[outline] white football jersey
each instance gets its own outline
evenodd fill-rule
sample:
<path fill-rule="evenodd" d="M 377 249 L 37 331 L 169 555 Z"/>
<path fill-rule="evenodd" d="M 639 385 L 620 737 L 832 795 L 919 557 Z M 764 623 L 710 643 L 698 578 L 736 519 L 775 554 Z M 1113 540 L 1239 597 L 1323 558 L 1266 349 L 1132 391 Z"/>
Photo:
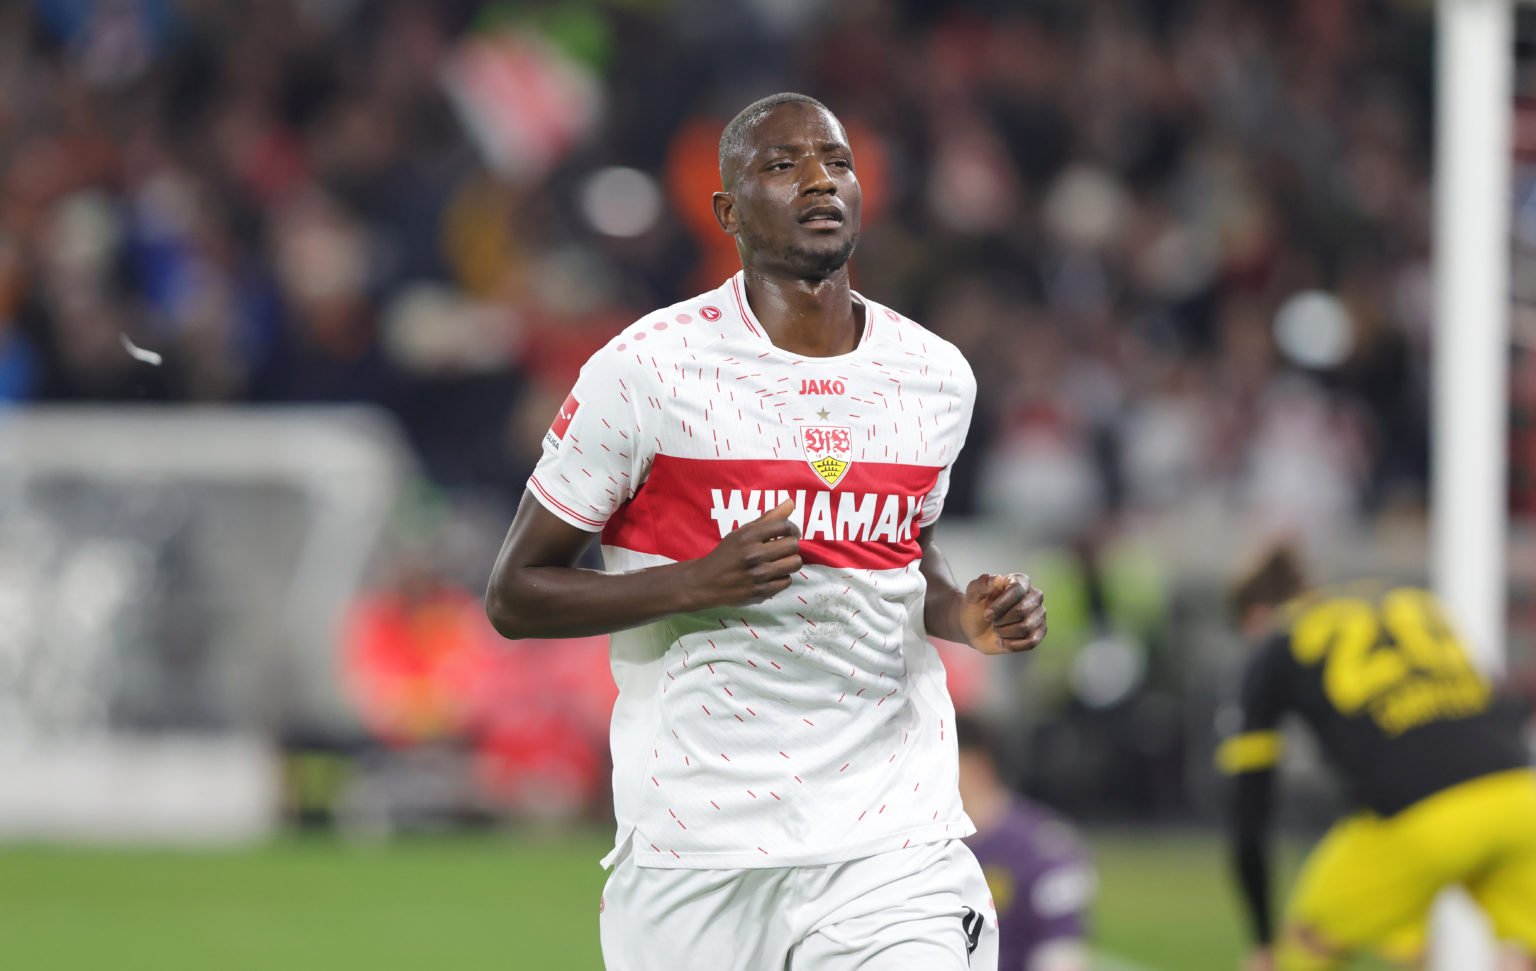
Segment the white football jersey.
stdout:
<path fill-rule="evenodd" d="M 702 557 L 728 533 L 792 497 L 804 565 L 787 590 L 760 604 L 680 614 L 611 635 L 611 666 L 619 691 L 611 726 L 617 846 L 632 838 L 639 865 L 687 868 L 749 868 L 833 863 L 974 832 L 957 793 L 957 754 L 944 669 L 926 634 L 918 531 L 939 517 L 952 465 L 966 437 L 975 397 L 973 373 L 955 346 L 861 295 L 866 329 L 855 351 L 834 357 L 802 357 L 773 345 L 747 305 L 741 273 L 716 290 L 645 316 L 590 358 L 550 430 L 528 488 L 553 514 L 582 529 L 599 531 L 606 568 L 627 571 Z"/>

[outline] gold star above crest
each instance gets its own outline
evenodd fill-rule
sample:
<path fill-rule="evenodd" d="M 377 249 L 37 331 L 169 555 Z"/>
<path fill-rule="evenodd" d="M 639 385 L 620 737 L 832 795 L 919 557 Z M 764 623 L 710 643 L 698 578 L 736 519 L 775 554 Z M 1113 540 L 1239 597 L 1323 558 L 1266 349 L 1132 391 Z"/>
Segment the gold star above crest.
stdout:
<path fill-rule="evenodd" d="M 829 418 L 829 412 L 823 407 L 817 414 L 820 419 L 824 422 Z"/>

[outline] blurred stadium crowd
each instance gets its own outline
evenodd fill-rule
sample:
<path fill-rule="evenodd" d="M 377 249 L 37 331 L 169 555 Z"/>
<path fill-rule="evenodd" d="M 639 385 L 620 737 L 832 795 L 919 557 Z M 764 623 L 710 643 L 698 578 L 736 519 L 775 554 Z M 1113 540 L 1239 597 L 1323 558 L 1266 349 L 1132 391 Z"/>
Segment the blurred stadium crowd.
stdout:
<path fill-rule="evenodd" d="M 961 345 L 980 372 L 983 399 L 952 512 L 988 511 L 1041 538 L 1065 539 L 1108 516 L 1199 499 L 1255 505 L 1322 528 L 1423 497 L 1430 36 L 1424 8 L 1391 2 L 1258 5 L 1222 0 L 1009 4 L 745 2 L 218 2 L 33 0 L 0 13 L 0 153 L 5 160 L 0 232 L 0 395 L 9 400 L 360 401 L 382 404 L 402 420 L 436 484 L 514 502 L 543 427 L 584 356 L 634 316 L 710 285 L 732 269 L 733 253 L 708 220 L 715 132 L 740 104 L 778 85 L 824 97 L 853 127 L 870 206 L 857 283 Z M 124 354 L 120 333 L 167 358 L 156 371 Z"/>
<path fill-rule="evenodd" d="M 1402 0 L 1258 4 L 1235 0 L 881 2 L 877 0 L 32 0 L 0 6 L 0 402 L 374 403 L 399 418 L 428 480 L 376 590 L 357 604 L 344 648 L 352 692 L 374 733 L 389 740 L 474 736 L 491 757 L 488 786 L 505 789 L 574 733 L 601 739 L 602 710 L 561 710 L 534 726 L 529 654 L 491 648 L 477 595 L 549 421 L 586 356 L 641 313 L 715 285 L 738 264 L 709 210 L 719 129 L 746 102 L 779 88 L 824 99 L 848 123 L 865 192 L 865 230 L 854 264 L 856 285 L 960 345 L 979 375 L 978 413 L 946 507 L 950 518 L 983 517 L 1016 544 L 1054 549 L 1076 564 L 1081 593 L 1052 592 L 1052 637 L 1063 653 L 1114 627 L 1145 641 L 1168 637 L 1162 596 L 1144 558 L 1100 567 L 1100 549 L 1172 509 L 1197 521 L 1285 525 L 1322 538 L 1423 516 L 1427 474 L 1431 53 L 1430 5 Z M 1071 770 L 1147 805 L 1181 798 L 1147 791 L 1177 784 L 1177 716 L 1164 711 L 1156 733 L 1142 711 L 1114 728 L 1123 748 L 1141 748 L 1144 772 L 1115 772 L 1113 748 L 1048 747 Z M 580 777 L 565 793 L 601 790 L 600 757 L 578 751 L 554 760 Z M 605 682 L 599 643 L 564 662 L 572 685 Z M 1523 356 L 1516 389 L 1536 414 L 1536 371 Z M 123 340 L 164 356 L 158 367 L 133 357 Z M 1528 474 L 1516 505 L 1536 508 Z M 1536 455 L 1529 422 L 1517 447 Z"/>

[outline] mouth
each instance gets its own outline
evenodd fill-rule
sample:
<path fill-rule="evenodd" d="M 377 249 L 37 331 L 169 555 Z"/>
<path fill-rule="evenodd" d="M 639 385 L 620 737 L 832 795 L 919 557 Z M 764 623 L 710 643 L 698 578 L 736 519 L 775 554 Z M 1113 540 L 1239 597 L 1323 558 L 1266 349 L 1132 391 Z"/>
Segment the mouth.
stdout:
<path fill-rule="evenodd" d="M 823 205 L 810 208 L 801 213 L 798 220 L 800 224 L 815 229 L 836 229 L 844 223 L 844 214 L 840 207 L 829 205 Z"/>

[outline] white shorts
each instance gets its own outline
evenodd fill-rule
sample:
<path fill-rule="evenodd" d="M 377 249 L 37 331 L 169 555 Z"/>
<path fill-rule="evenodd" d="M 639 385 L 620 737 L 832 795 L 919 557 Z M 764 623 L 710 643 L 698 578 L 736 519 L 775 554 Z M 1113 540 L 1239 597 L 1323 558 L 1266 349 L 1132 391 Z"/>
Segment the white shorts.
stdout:
<path fill-rule="evenodd" d="M 600 910 L 601 944 L 607 971 L 996 971 L 999 954 L 996 912 L 980 866 L 971 851 L 959 840 L 946 840 L 836 864 L 766 869 L 704 870 L 638 867 L 626 846 L 606 883 Z"/>

